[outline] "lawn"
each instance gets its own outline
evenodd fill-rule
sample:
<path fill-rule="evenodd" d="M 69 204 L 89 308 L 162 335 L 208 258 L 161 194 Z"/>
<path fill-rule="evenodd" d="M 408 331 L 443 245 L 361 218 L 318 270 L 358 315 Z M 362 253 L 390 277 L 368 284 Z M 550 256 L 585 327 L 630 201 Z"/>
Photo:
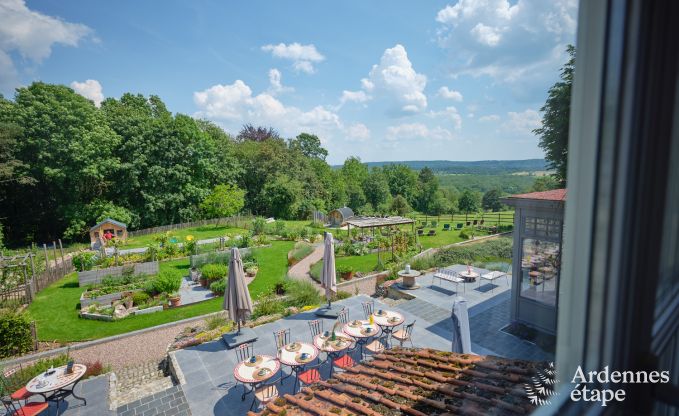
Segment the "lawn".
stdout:
<path fill-rule="evenodd" d="M 119 321 L 109 322 L 80 319 L 78 307 L 80 295 L 86 289 L 78 286 L 77 273 L 72 273 L 37 294 L 35 300 L 28 308 L 28 315 L 36 321 L 39 340 L 66 342 L 91 340 L 119 334 L 206 314 L 220 310 L 222 306 L 222 297 L 203 302 L 147 315 L 132 316 Z M 258 275 L 249 286 L 251 296 L 255 299 L 262 293 L 273 288 L 276 282 L 282 282 L 287 272 L 287 254 L 295 243 L 287 241 L 273 241 L 271 247 L 254 249 L 253 253 L 260 266 Z M 189 258 L 160 262 L 160 271 L 173 268 L 188 272 Z"/>
<path fill-rule="evenodd" d="M 419 236 L 419 241 L 422 245 L 423 249 L 426 249 L 448 245 L 465 240 L 459 236 L 460 231 L 455 230 L 447 231 L 443 231 L 438 229 L 435 236 L 426 236 L 428 235 Z M 425 229 L 425 235 L 428 230 L 429 229 Z M 477 232 L 477 236 L 481 234 L 480 232 Z"/>
<path fill-rule="evenodd" d="M 361 272 L 365 273 L 373 271 L 377 263 L 377 253 L 372 253 L 361 256 L 338 256 L 335 258 L 336 268 L 338 269 L 344 267 L 351 267 L 356 272 Z M 310 272 L 311 275 L 319 281 L 323 262 L 322 260 L 312 265 Z M 380 255 L 383 261 L 390 258 L 390 253 L 381 253 Z M 338 282 L 340 281 L 339 272 L 336 277 Z"/>
<path fill-rule="evenodd" d="M 216 226 L 214 225 L 208 225 L 204 226 L 201 226 L 176 230 L 171 231 L 172 236 L 177 238 L 178 242 L 184 242 L 186 236 L 191 235 L 197 240 L 220 237 L 228 235 L 231 236 L 245 233 L 246 229 L 232 227 L 225 225 Z M 123 249 L 145 247 L 150 244 L 155 243 L 157 237 L 165 233 L 157 233 L 136 237 L 128 238 L 126 244 L 122 247 Z"/>

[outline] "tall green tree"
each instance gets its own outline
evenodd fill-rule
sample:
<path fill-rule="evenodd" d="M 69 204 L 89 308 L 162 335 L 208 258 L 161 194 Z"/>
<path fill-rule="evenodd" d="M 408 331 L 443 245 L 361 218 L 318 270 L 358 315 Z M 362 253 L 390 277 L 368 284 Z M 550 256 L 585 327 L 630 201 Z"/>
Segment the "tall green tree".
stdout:
<path fill-rule="evenodd" d="M 458 200 L 458 207 L 461 212 L 467 214 L 478 211 L 478 205 L 479 207 L 478 199 L 477 195 L 472 191 L 467 189 L 463 191 Z"/>
<path fill-rule="evenodd" d="M 406 199 L 410 205 L 415 205 L 418 186 L 418 177 L 416 172 L 406 165 L 402 164 L 388 164 L 383 167 L 382 170 L 388 182 L 390 192 L 393 197 L 400 195 Z"/>
<path fill-rule="evenodd" d="M 530 192 L 538 192 L 551 190 L 559 188 L 560 184 L 553 176 L 546 175 L 542 176 L 536 178 L 532 186 L 531 187 Z"/>
<path fill-rule="evenodd" d="M 367 201 L 364 191 L 364 185 L 369 175 L 368 169 L 366 165 L 362 163 L 360 159 L 356 157 L 351 157 L 346 159 L 341 169 L 341 174 L 346 188 L 347 200 L 348 206 L 355 210 L 359 209 L 365 205 Z"/>
<path fill-rule="evenodd" d="M 397 196 L 393 198 L 390 207 L 391 211 L 396 214 L 402 216 L 406 215 L 412 211 L 412 209 L 407 200 L 401 195 L 397 195 Z"/>
<path fill-rule="evenodd" d="M 485 210 L 489 210 L 495 212 L 501 211 L 503 205 L 500 201 L 500 197 L 501 195 L 500 191 L 496 189 L 492 189 L 483 194 L 482 201 L 482 208 Z"/>
<path fill-rule="evenodd" d="M 375 168 L 369 174 L 364 184 L 364 193 L 368 202 L 375 208 L 377 208 L 386 201 L 390 196 L 389 186 L 385 176 L 379 168 Z"/>
<path fill-rule="evenodd" d="M 213 191 L 203 200 L 200 206 L 201 210 L 207 218 L 213 218 L 230 217 L 240 212 L 244 206 L 245 191 L 232 184 L 222 184 L 214 187 Z"/>
<path fill-rule="evenodd" d="M 544 105 L 541 109 L 543 113 L 542 126 L 534 130 L 535 134 L 539 136 L 539 147 L 545 151 L 545 155 L 549 168 L 555 171 L 554 175 L 561 186 L 565 186 L 567 177 L 569 123 L 571 94 L 576 55 L 575 46 L 567 45 L 567 51 L 570 60 L 561 68 L 560 80 L 551 87 L 548 93 L 548 97 Z"/>
<path fill-rule="evenodd" d="M 289 141 L 289 146 L 292 150 L 301 152 L 306 157 L 319 159 L 325 161 L 328 154 L 327 150 L 323 148 L 320 139 L 315 135 L 307 133 L 302 133 Z"/>
<path fill-rule="evenodd" d="M 439 187 L 438 180 L 431 169 L 425 166 L 418 174 L 418 183 L 417 208 L 422 212 L 434 215 L 437 215 L 442 208 L 443 204 L 440 200 L 441 196 L 439 192 Z"/>

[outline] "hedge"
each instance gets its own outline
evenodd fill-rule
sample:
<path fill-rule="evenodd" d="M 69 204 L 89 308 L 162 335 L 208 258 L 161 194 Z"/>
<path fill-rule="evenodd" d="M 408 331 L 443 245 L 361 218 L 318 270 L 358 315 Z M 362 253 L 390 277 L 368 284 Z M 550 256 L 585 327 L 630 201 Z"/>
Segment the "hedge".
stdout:
<path fill-rule="evenodd" d="M 31 325 L 29 321 L 24 315 L 11 311 L 0 311 L 0 358 L 3 358 L 22 354 L 31 351 L 33 347 L 33 341 L 31 331 Z"/>

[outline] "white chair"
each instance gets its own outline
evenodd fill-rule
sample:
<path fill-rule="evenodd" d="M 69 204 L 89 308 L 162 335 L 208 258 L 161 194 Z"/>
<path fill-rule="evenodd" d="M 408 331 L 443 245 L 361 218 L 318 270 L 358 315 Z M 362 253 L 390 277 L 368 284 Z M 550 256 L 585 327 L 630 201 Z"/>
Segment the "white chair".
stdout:
<path fill-rule="evenodd" d="M 435 278 L 439 278 L 439 286 L 441 286 L 441 281 L 443 280 L 451 282 L 456 284 L 456 288 L 455 291 L 458 292 L 458 288 L 459 284 L 465 282 L 465 279 L 459 277 L 455 271 L 448 269 L 442 268 L 433 274 L 432 281 L 432 286 Z M 463 284 L 463 291 L 467 292 L 464 284 Z"/>

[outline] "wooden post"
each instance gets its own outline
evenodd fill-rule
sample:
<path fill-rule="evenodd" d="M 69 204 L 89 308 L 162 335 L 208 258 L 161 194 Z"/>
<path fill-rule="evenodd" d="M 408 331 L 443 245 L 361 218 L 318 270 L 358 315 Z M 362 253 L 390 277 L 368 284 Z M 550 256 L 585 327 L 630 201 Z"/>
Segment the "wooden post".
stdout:
<path fill-rule="evenodd" d="M 37 330 L 36 326 L 35 321 L 31 321 L 30 327 L 31 335 L 33 340 L 34 346 L 34 351 L 37 351 L 38 349 L 38 345 Z"/>
<path fill-rule="evenodd" d="M 58 256 L 57 252 L 56 243 L 54 240 L 53 243 L 54 261 L 55 271 L 57 270 L 58 262 L 57 263 Z M 56 276 L 53 278 L 56 279 Z"/>
<path fill-rule="evenodd" d="M 47 247 L 45 243 L 43 243 L 43 247 L 45 258 L 46 268 L 45 273 L 49 275 L 51 275 L 51 271 L 49 265 L 49 260 L 48 256 Z M 39 288 L 38 289 L 39 291 Z"/>
<path fill-rule="evenodd" d="M 62 263 L 62 267 L 64 268 L 63 272 L 66 273 L 65 267 L 65 259 L 63 247 L 61 239 L 58 239 L 60 251 Z"/>
<path fill-rule="evenodd" d="M 23 263 L 22 261 L 23 270 L 24 290 L 24 292 L 26 296 L 26 303 L 30 304 L 32 301 L 32 297 L 30 292 L 29 283 L 27 277 L 27 269 L 25 261 Z"/>
<path fill-rule="evenodd" d="M 36 282 L 35 273 L 35 268 L 33 256 L 34 256 L 32 252 L 29 256 L 30 260 L 31 270 L 31 283 L 29 286 L 30 293 L 31 295 L 31 299 L 33 299 L 35 292 L 35 286 Z"/>

